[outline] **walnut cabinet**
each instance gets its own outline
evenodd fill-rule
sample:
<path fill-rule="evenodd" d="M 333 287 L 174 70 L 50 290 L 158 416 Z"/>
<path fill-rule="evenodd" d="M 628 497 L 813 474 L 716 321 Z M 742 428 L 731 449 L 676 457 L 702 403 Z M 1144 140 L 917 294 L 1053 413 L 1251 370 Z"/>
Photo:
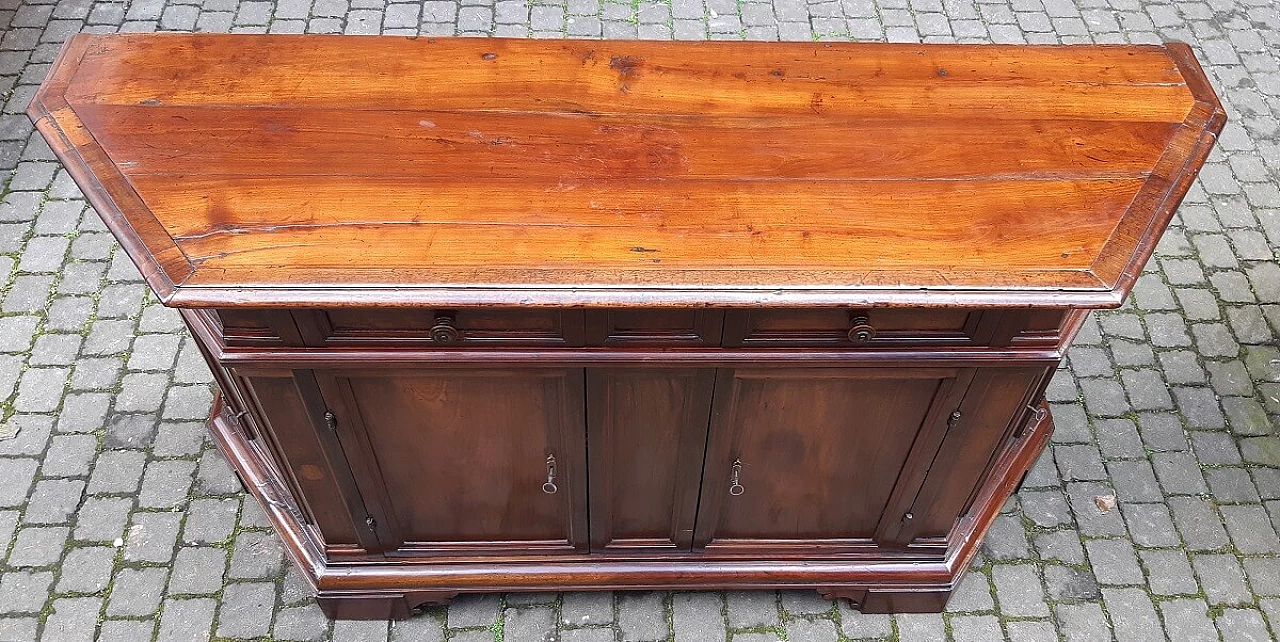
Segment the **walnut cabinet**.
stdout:
<path fill-rule="evenodd" d="M 941 611 L 1003 505 L 1053 431 L 1043 391 L 1090 310 L 1122 305 L 1224 125 L 1224 112 L 1188 46 L 1010 46 L 818 43 L 669 42 L 188 34 L 79 35 L 67 41 L 28 113 L 161 302 L 179 309 L 219 383 L 209 429 L 332 617 L 402 617 L 419 605 L 483 591 L 794 588 L 852 600 L 865 612 Z"/>
<path fill-rule="evenodd" d="M 580 570 L 672 564 L 705 568 L 715 577 L 692 585 L 754 586 L 715 570 L 760 558 L 857 566 L 870 560 L 944 564 L 949 551 L 990 519 L 1052 430 L 1041 396 L 1057 362 L 1051 351 L 1083 319 L 1083 314 L 1002 310 L 652 310 L 423 309 L 406 312 L 364 308 L 343 310 L 183 311 L 198 338 L 239 356 L 212 360 L 224 392 L 216 422 L 267 470 L 257 485 L 340 565 L 380 560 L 419 565 L 424 572 L 455 565 L 551 563 Z M 871 594 L 833 578 L 814 588 L 860 601 L 869 609 L 940 609 L 949 586 L 914 586 L 906 593 Z M 376 614 L 448 597 L 465 587 L 424 585 L 376 606 Z M 373 602 L 321 597 L 335 615 L 364 613 Z M 298 349 L 300 362 L 281 367 L 280 353 Z M 534 588 L 514 579 L 483 588 Z M 622 574 L 609 584 L 628 587 Z"/>
<path fill-rule="evenodd" d="M 358 364 L 273 372 L 227 371 L 228 387 L 240 388 L 239 400 L 226 400 L 291 483 L 289 495 L 305 499 L 305 520 L 317 527 L 326 544 L 358 546 L 377 553 L 431 556 L 594 553 L 610 555 L 725 553 L 800 546 L 846 552 L 944 543 L 1001 446 L 1042 413 L 1038 395 L 1054 363 L 1041 357 L 992 365 L 906 359 L 890 365 L 862 359 L 879 355 L 851 344 L 839 356 L 802 358 L 774 366 L 748 360 L 743 363 L 590 363 L 591 356 L 572 354 L 581 364 L 495 366 L 482 348 L 444 366 L 432 363 Z M 345 507 L 335 492 L 310 491 L 294 485 L 347 478 L 353 495 Z M 299 431 L 318 442 L 308 450 L 280 441 Z M 211 332 L 217 316 L 187 316 Z M 312 515 L 316 511 L 335 517 L 329 525 Z M 293 461 L 300 450 L 311 454 L 310 461 Z M 966 488 L 966 495 L 933 496 Z"/>

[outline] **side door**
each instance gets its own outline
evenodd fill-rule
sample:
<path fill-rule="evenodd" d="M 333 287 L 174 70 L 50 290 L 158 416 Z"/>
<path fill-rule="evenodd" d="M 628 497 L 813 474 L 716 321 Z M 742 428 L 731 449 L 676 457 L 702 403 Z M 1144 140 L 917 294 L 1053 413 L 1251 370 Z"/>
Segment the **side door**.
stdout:
<path fill-rule="evenodd" d="M 927 475 L 912 489 L 919 489 L 910 496 L 904 496 L 899 511 L 882 521 L 876 537 L 878 542 L 899 546 L 930 542 L 938 546 L 947 541 L 954 526 L 968 514 L 980 489 L 993 467 L 1000 452 L 1020 434 L 1041 398 L 1054 369 L 1052 365 L 1027 365 L 1015 367 L 984 368 L 977 370 L 959 407 L 960 415 L 952 422 L 927 469 Z"/>

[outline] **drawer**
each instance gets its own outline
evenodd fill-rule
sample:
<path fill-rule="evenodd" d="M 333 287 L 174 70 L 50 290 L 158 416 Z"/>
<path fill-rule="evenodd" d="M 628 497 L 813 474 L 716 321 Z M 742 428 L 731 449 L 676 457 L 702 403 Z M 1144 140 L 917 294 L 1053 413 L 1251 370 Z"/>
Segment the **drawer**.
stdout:
<path fill-rule="evenodd" d="M 736 310 L 727 312 L 724 329 L 724 346 L 729 347 L 844 346 L 962 345 L 984 345 L 989 341 L 996 314 L 973 310 L 935 309 L 860 309 L 825 308 L 821 309 L 790 309 Z"/>
<path fill-rule="evenodd" d="M 377 345 L 411 345 L 415 347 L 570 347 L 583 345 L 583 314 L 580 310 L 472 308 L 440 309 L 416 308 L 344 308 L 319 311 L 294 311 L 294 317 L 307 345 L 336 346 Z"/>
<path fill-rule="evenodd" d="M 203 316 L 208 325 L 220 335 L 227 346 L 271 346 L 296 345 L 300 343 L 293 321 L 288 312 L 283 310 L 241 309 L 219 309 L 197 310 L 196 314 Z"/>
<path fill-rule="evenodd" d="M 719 310 L 701 309 L 618 309 L 614 310 L 590 310 L 586 314 L 588 344 L 595 346 L 638 347 L 649 346 L 653 347 L 670 346 L 677 347 L 720 346 L 723 321 L 723 312 Z"/>
<path fill-rule="evenodd" d="M 1011 344 L 1017 346 L 1058 346 L 1065 339 L 1073 338 L 1087 314 L 1087 310 L 1067 310 L 1047 309 L 1045 310 L 1031 310 L 1024 313 L 1024 321 L 1021 325 L 1018 333 L 1012 339 Z"/>
<path fill-rule="evenodd" d="M 460 348 L 612 347 L 616 348 L 709 347 L 886 347 L 935 346 L 1054 347 L 1077 330 L 1084 315 L 1063 310 L 984 310 L 889 308 L 866 309 L 817 308 L 801 309 L 655 309 L 633 308 L 585 310 L 537 308 L 339 308 L 324 310 L 226 308 L 197 311 L 229 346 L 246 347 L 296 346 L 327 347 L 397 346 L 417 348 Z"/>

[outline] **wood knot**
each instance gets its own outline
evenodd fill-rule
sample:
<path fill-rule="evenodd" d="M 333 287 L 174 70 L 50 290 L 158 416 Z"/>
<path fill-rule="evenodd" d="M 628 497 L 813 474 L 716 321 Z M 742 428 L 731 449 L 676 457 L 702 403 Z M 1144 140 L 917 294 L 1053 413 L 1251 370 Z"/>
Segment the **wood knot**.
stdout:
<path fill-rule="evenodd" d="M 641 61 L 631 56 L 612 56 L 610 62 L 610 68 L 616 70 L 622 74 L 626 75 L 630 75 L 635 73 L 641 65 Z"/>
<path fill-rule="evenodd" d="M 622 93 L 628 93 L 634 80 L 639 77 L 639 69 L 642 63 L 639 59 L 628 56 L 612 56 L 610 62 L 610 68 L 616 70 L 619 76 L 619 91 Z"/>

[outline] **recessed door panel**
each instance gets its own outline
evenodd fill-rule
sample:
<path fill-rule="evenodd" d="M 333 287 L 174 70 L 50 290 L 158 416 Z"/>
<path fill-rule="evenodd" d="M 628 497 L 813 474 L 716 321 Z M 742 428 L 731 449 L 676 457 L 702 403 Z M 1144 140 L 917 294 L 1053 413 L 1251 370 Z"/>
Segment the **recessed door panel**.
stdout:
<path fill-rule="evenodd" d="M 339 390 L 361 426 L 348 435 L 364 432 L 376 463 L 377 478 L 368 485 L 381 484 L 401 540 L 410 548 L 517 550 L 528 549 L 572 551 L 586 546 L 586 485 L 582 371 L 578 369 L 480 370 L 456 369 L 390 369 L 372 372 L 342 373 L 328 388 Z"/>
<path fill-rule="evenodd" d="M 958 371 L 945 369 L 808 368 L 723 370 L 719 372 L 695 544 L 748 545 L 765 540 L 871 540 L 915 443 L 927 423 L 943 421 L 942 413 L 934 406 L 951 391 Z"/>

